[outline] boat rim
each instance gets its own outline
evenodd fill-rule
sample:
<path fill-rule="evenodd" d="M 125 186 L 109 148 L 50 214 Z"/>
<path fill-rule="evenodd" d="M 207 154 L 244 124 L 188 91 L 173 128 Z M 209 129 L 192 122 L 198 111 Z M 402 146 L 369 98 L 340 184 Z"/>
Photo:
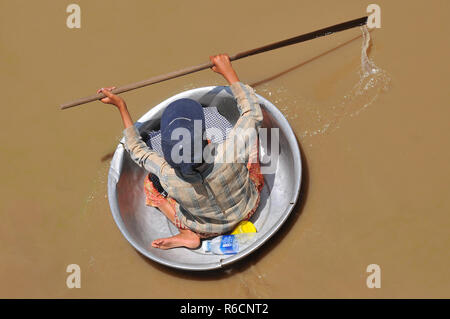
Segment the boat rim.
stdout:
<path fill-rule="evenodd" d="M 220 260 L 220 261 L 207 264 L 197 264 L 170 261 L 151 254 L 135 242 L 128 232 L 121 217 L 120 210 L 117 204 L 112 202 L 112 200 L 117 201 L 117 197 L 116 186 L 120 177 L 123 161 L 123 156 L 125 151 L 124 144 L 124 138 L 121 139 L 112 158 L 108 175 L 108 200 L 113 218 L 121 233 L 134 248 L 142 255 L 160 264 L 181 270 L 194 271 L 205 271 L 209 270 L 220 269 L 237 261 L 244 258 L 265 244 L 281 227 L 289 217 L 298 199 L 300 193 L 302 177 L 302 160 L 299 145 L 294 132 L 288 121 L 277 107 L 271 102 L 258 94 L 256 94 L 259 100 L 266 110 L 280 125 L 286 132 L 286 136 L 294 159 L 293 164 L 300 175 L 295 180 L 294 191 L 288 206 L 283 213 L 281 218 L 254 243 L 251 247 L 253 249 L 247 249 L 235 255 Z M 172 101 L 198 93 L 203 91 L 207 92 L 217 88 L 229 89 L 229 86 L 206 86 L 187 90 L 176 94 L 164 100 L 149 110 L 139 118 L 135 125 L 138 127 L 155 116 Z"/>

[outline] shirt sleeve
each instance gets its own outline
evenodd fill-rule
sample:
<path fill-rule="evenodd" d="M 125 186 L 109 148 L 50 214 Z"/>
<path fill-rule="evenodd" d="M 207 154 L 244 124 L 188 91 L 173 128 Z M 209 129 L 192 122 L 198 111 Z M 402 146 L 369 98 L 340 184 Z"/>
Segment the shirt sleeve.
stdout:
<path fill-rule="evenodd" d="M 235 82 L 230 87 L 233 94 L 237 102 L 237 106 L 240 113 L 240 117 L 233 128 L 228 135 L 225 146 L 227 159 L 230 160 L 229 155 L 233 153 L 233 161 L 236 162 L 246 163 L 250 160 L 253 161 L 257 160 L 258 138 L 258 129 L 262 126 L 263 117 L 260 105 L 259 104 L 258 99 L 254 91 L 251 87 L 240 82 Z M 235 152 L 229 152 L 231 147 Z"/>
<path fill-rule="evenodd" d="M 160 177 L 161 168 L 166 162 L 163 157 L 153 150 L 147 146 L 145 142 L 142 139 L 135 126 L 133 125 L 123 131 L 125 139 L 125 148 L 129 153 L 132 160 L 140 166 L 150 172 Z"/>

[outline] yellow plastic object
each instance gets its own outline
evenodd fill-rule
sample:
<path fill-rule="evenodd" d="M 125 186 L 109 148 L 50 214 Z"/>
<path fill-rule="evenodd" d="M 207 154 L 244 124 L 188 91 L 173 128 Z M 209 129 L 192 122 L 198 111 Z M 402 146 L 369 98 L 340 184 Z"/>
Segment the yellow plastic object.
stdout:
<path fill-rule="evenodd" d="M 234 234 L 247 233 L 256 233 L 257 231 L 253 223 L 249 221 L 241 221 L 232 232 L 231 234 L 234 235 Z"/>

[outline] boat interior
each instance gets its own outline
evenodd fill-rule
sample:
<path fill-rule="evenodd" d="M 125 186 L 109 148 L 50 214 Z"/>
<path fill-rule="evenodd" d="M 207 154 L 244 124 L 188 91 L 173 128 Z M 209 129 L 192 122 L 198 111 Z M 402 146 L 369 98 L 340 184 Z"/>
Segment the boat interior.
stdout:
<path fill-rule="evenodd" d="M 222 268 L 246 256 L 263 245 L 281 226 L 289 215 L 298 198 L 301 181 L 301 158 L 297 140 L 288 122 L 276 106 L 257 94 L 264 116 L 260 139 L 260 160 L 265 182 L 258 209 L 251 219 L 257 230 L 256 239 L 251 246 L 235 255 L 217 255 L 203 252 L 201 248 L 196 249 L 178 248 L 163 250 L 151 247 L 151 243 L 154 239 L 172 236 L 178 233 L 177 229 L 157 208 L 146 206 L 143 185 L 144 178 L 148 173 L 132 161 L 123 145 L 124 140 L 118 145 L 111 163 L 108 179 L 108 196 L 113 217 L 123 235 L 142 255 L 154 261 L 167 266 L 185 270 L 208 270 Z M 239 114 L 235 99 L 228 87 L 217 86 L 194 89 L 175 95 L 154 107 L 138 120 L 136 125 L 141 133 L 159 130 L 159 122 L 163 111 L 168 104 L 179 98 L 190 98 L 196 100 L 205 107 L 216 107 L 218 112 L 232 125 L 238 120 Z"/>

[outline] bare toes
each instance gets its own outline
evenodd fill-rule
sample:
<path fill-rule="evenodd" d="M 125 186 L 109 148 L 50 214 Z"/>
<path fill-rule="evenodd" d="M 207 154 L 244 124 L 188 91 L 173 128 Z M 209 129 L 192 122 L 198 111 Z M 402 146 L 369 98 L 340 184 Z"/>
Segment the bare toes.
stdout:
<path fill-rule="evenodd" d="M 162 240 L 161 239 L 157 239 L 153 241 L 151 245 L 156 248 L 160 248 L 158 247 L 162 244 Z"/>

